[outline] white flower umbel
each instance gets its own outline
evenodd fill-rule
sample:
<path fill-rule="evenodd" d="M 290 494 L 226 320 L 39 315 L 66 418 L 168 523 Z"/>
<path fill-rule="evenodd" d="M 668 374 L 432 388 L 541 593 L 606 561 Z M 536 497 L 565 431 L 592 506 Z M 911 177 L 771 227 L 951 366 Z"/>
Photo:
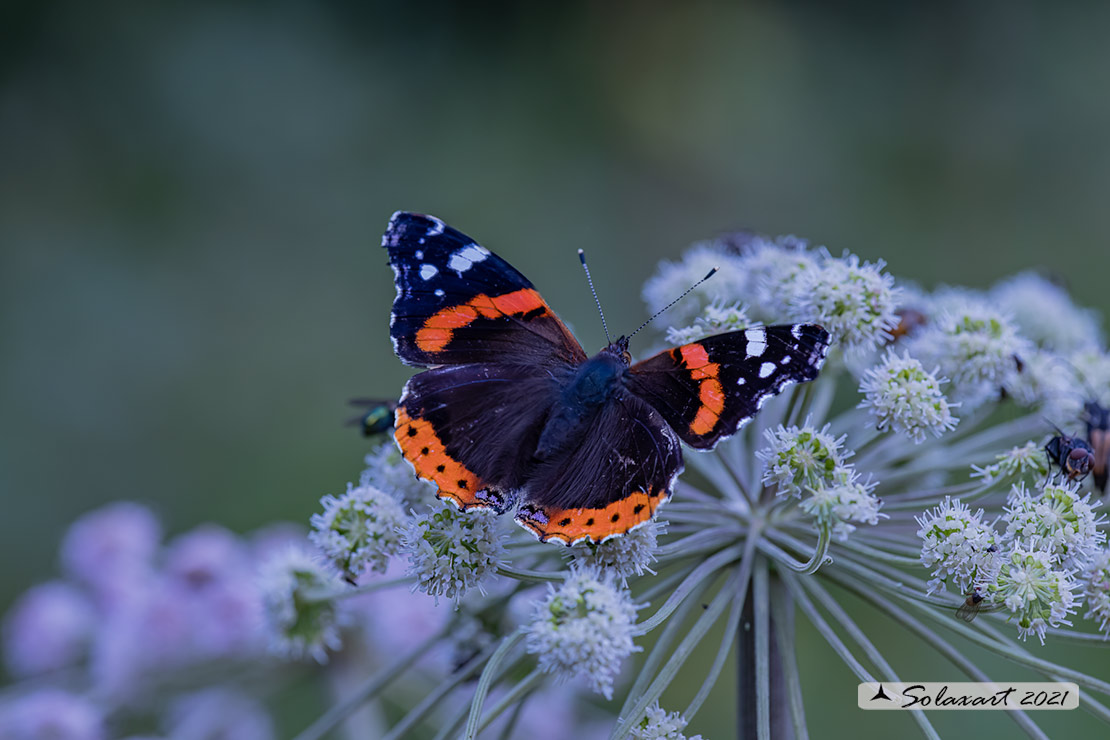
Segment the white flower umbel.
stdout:
<path fill-rule="evenodd" d="M 1105 548 L 1092 557 L 1087 568 L 1082 576 L 1083 592 L 1088 610 L 1084 617 L 1098 623 L 1099 629 L 1110 637 L 1110 551 Z"/>
<path fill-rule="evenodd" d="M 1031 441 L 1019 447 L 1014 447 L 1004 453 L 995 456 L 996 462 L 982 467 L 973 465 L 973 477 L 982 478 L 986 484 L 1013 478 L 1045 478 L 1050 471 L 1049 461 L 1044 449 L 1040 444 Z"/>
<path fill-rule="evenodd" d="M 401 536 L 397 530 L 405 524 L 405 513 L 393 497 L 374 487 L 365 485 L 355 488 L 347 483 L 347 492 L 341 496 L 324 496 L 319 502 L 324 505 L 323 514 L 312 514 L 312 532 L 309 537 L 347 580 L 355 581 L 368 570 L 375 572 L 385 572 L 391 559 L 401 547 Z"/>
<path fill-rule="evenodd" d="M 1051 352 L 1034 349 L 1020 357 L 1020 370 L 1007 375 L 1005 390 L 1019 405 L 1039 408 L 1047 419 L 1067 419 L 1078 418 L 1084 399 L 1083 395 L 1075 391 L 1080 386 L 1073 370 L 1066 360 Z"/>
<path fill-rule="evenodd" d="M 664 522 L 653 520 L 632 530 L 622 537 L 608 539 L 598 544 L 586 540 L 575 544 L 571 549 L 575 562 L 596 566 L 602 570 L 611 572 L 623 581 L 632 576 L 642 576 L 645 572 L 655 574 L 650 566 L 654 562 L 658 537 L 666 531 Z"/>
<path fill-rule="evenodd" d="M 367 467 L 360 476 L 359 487 L 372 486 L 392 495 L 400 502 L 403 511 L 423 506 L 435 498 L 436 487 L 427 481 L 417 478 L 412 466 L 402 458 L 394 440 L 388 439 L 366 455 L 365 460 Z"/>
<path fill-rule="evenodd" d="M 488 509 L 459 510 L 452 505 L 436 502 L 427 513 L 413 516 L 403 531 L 402 543 L 409 560 L 409 573 L 418 579 L 415 587 L 437 598 L 443 596 L 458 602 L 467 591 L 476 587 L 481 589 L 484 580 L 493 575 L 503 561 L 505 551 L 497 531 L 499 520 L 496 513 Z"/>
<path fill-rule="evenodd" d="M 946 497 L 943 503 L 915 518 L 919 526 L 917 534 L 922 541 L 921 562 L 927 568 L 931 568 L 933 577 L 929 582 L 929 593 L 943 589 L 945 582 L 954 581 L 959 593 L 967 592 L 972 586 L 992 579 L 997 566 L 998 555 L 996 543 L 999 538 L 992 525 L 984 521 L 982 509 L 972 513 L 968 507 L 957 499 Z"/>
<path fill-rule="evenodd" d="M 1006 537 L 1016 540 L 1023 547 L 1047 552 L 1051 557 L 1053 566 L 1069 571 L 1084 568 L 1095 553 L 1105 542 L 1106 534 L 1097 528 L 1106 521 L 1105 516 L 1096 516 L 1090 503 L 1090 494 L 1078 496 L 1079 483 L 1049 483 L 1035 494 L 1030 493 L 1023 482 L 1013 486 L 1008 498 L 1005 517 L 1007 521 Z"/>
<path fill-rule="evenodd" d="M 631 737 L 637 740 L 701 740 L 702 736 L 698 735 L 687 738 L 682 732 L 687 724 L 687 720 L 678 712 L 668 713 L 656 704 L 648 709 L 645 717 L 638 726 L 632 729 Z"/>
<path fill-rule="evenodd" d="M 951 407 L 940 387 L 947 379 L 925 370 L 921 363 L 904 352 L 900 357 L 890 349 L 880 364 L 864 372 L 859 391 L 866 396 L 859 405 L 870 409 L 876 420 L 876 427 L 880 430 L 891 429 L 908 437 L 918 444 L 923 443 L 928 432 L 937 437 L 954 428 L 959 420 L 952 414 Z"/>
<path fill-rule="evenodd" d="M 1076 372 L 1077 387 L 1073 389 L 1073 393 L 1077 391 L 1085 396 L 1084 400 L 1096 400 L 1104 406 L 1110 406 L 1110 353 L 1096 350 L 1084 350 L 1067 356 L 1067 364 Z"/>
<path fill-rule="evenodd" d="M 803 498 L 800 505 L 802 510 L 813 516 L 819 527 L 827 529 L 837 541 L 844 541 L 855 528 L 850 522 L 864 523 L 872 525 L 877 524 L 880 514 L 881 501 L 870 492 L 873 486 L 861 483 L 851 471 L 842 471 L 836 475 L 833 483 L 817 488 L 806 487 L 809 495 Z"/>
<path fill-rule="evenodd" d="M 1023 640 L 1034 633 L 1043 644 L 1047 626 L 1071 625 L 1066 616 L 1075 613 L 1075 596 L 1073 591 L 1079 586 L 1067 572 L 1054 568 L 1052 555 L 1046 552 L 1015 547 L 1003 561 L 996 580 L 991 589 L 991 600 L 1002 603 L 1016 621 L 1019 635 Z"/>
<path fill-rule="evenodd" d="M 818 322 L 830 332 L 833 342 L 840 344 L 847 353 L 859 353 L 875 348 L 890 338 L 890 332 L 898 323 L 896 312 L 900 294 L 891 276 L 882 272 L 885 263 L 880 260 L 877 264 L 860 263 L 858 257 L 850 254 L 841 259 L 826 259 L 818 270 L 807 271 L 800 276 L 791 302 L 789 314 L 793 320 Z"/>
<path fill-rule="evenodd" d="M 399 504 L 393 497 L 370 485 L 352 487 L 348 484 L 348 492 L 338 497 L 327 495 L 320 499 L 325 511 L 311 516 L 312 531 L 309 537 L 346 579 L 354 581 L 367 571 L 384 573 L 388 565 L 389 558 L 399 552 L 400 540 L 398 529 L 404 525 L 405 516 Z"/>
<path fill-rule="evenodd" d="M 617 588 L 612 575 L 590 567 L 573 568 L 561 585 L 550 585 L 546 598 L 536 604 L 533 621 L 527 628 L 527 651 L 537 656 L 540 668 L 562 680 L 579 677 L 593 690 L 608 699 L 612 697 L 613 684 L 624 660 L 640 649 L 633 643 L 633 629 L 637 610 L 627 590 Z"/>
<path fill-rule="evenodd" d="M 744 269 L 739 256 L 727 250 L 722 243 L 706 242 L 694 246 L 686 252 L 681 261 L 675 262 L 663 261 L 643 289 L 642 295 L 652 315 L 659 311 L 701 280 L 714 268 L 719 268 L 713 278 L 702 283 L 685 298 L 662 314 L 661 318 L 667 323 L 676 326 L 687 325 L 707 306 L 714 303 L 734 301 L 736 297 L 750 292 L 750 277 Z"/>
<path fill-rule="evenodd" d="M 742 330 L 754 324 L 748 317 L 744 306 L 738 303 L 726 304 L 712 304 L 706 307 L 703 313 L 695 319 L 692 325 L 681 328 L 668 328 L 666 336 L 667 342 L 674 345 L 684 345 L 698 340 L 702 338 L 726 332 Z"/>
<path fill-rule="evenodd" d="M 327 659 L 327 651 L 340 648 L 339 614 L 333 597 L 344 589 L 344 585 L 338 576 L 303 547 L 291 546 L 274 554 L 260 567 L 259 584 L 263 596 L 271 653 L 294 659 L 309 656 L 323 664 Z"/>
<path fill-rule="evenodd" d="M 955 391 L 949 395 L 963 402 L 965 406 L 975 406 L 996 397 L 1017 368 L 1021 357 L 1031 352 L 1032 344 L 1020 335 L 1009 319 L 986 301 L 963 295 L 947 301 L 922 332 L 909 343 L 910 352 L 927 366 L 939 366 L 940 373 L 949 378 Z"/>
<path fill-rule="evenodd" d="M 758 317 L 767 321 L 777 321 L 787 316 L 794 303 L 804 277 L 820 270 L 820 264 L 829 256 L 824 249 L 810 250 L 806 241 L 792 236 L 781 236 L 774 239 L 758 238 L 749 243 L 743 259 L 743 268 L 752 280 L 753 309 Z"/>
<path fill-rule="evenodd" d="M 1059 351 L 1067 352 L 1100 346 L 1101 333 L 1098 319 L 1093 312 L 1076 305 L 1062 287 L 1033 272 L 1023 272 L 996 285 L 991 291 L 991 296 L 1003 310 L 1009 314 L 1025 336 L 1042 346 Z"/>
<path fill-rule="evenodd" d="M 801 427 L 780 427 L 764 431 L 768 445 L 755 454 L 764 466 L 763 482 L 776 485 L 780 494 L 800 494 L 804 488 L 820 488 L 833 481 L 838 473 L 847 467 L 845 461 L 852 453 L 841 450 L 846 437 L 834 438 L 828 431 L 828 425 L 819 430 L 808 424 Z"/>

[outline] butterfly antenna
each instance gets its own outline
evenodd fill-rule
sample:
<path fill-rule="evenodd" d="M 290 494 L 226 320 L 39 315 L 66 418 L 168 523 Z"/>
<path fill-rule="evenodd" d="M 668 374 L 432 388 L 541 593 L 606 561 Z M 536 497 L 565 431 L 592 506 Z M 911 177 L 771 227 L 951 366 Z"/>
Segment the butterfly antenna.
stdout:
<path fill-rule="evenodd" d="M 590 288 L 598 308 L 608 343 L 612 344 L 603 311 L 593 283 L 583 250 L 578 248 L 578 255 L 581 263 L 585 271 Z"/>
<path fill-rule="evenodd" d="M 628 336 L 630 338 L 644 328 L 660 315 L 679 302 L 697 287 L 712 277 L 719 269 L 719 267 L 713 267 L 707 274 L 666 306 L 658 311 Z"/>

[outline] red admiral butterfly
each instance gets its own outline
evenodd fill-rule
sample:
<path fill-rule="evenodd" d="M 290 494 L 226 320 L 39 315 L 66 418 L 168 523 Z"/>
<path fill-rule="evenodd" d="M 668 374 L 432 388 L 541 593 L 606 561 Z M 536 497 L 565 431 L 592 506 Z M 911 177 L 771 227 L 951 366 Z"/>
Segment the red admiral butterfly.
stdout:
<path fill-rule="evenodd" d="M 591 358 L 523 275 L 496 255 L 432 216 L 401 212 L 393 215 L 382 240 L 395 274 L 396 295 L 389 324 L 395 351 L 403 363 L 430 368 L 409 379 L 396 410 L 395 439 L 418 476 L 439 486 L 438 495 L 462 508 L 486 507 L 502 513 L 520 501 L 515 520 L 544 541 L 602 541 L 648 522 L 658 507 L 668 499 L 684 463 L 679 439 L 697 449 L 710 449 L 754 416 L 764 401 L 790 383 L 814 380 L 826 356 L 830 336 L 821 326 L 806 324 L 760 327 L 708 337 L 631 365 L 627 338 L 622 336 Z"/>

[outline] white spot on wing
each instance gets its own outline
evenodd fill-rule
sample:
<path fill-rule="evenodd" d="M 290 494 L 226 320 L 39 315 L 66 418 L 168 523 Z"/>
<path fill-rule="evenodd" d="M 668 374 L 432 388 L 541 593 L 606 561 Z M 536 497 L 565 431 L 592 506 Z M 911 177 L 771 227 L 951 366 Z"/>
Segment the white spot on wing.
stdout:
<path fill-rule="evenodd" d="M 422 250 L 418 250 L 415 252 L 415 256 L 417 260 L 421 260 L 425 257 Z"/>
<path fill-rule="evenodd" d="M 742 377 L 740 377 L 737 382 L 737 385 L 741 386 L 746 384 L 746 379 Z"/>
<path fill-rule="evenodd" d="M 420 269 L 420 277 L 425 281 L 429 280 L 435 276 L 438 272 L 438 270 L 434 265 L 428 264 L 423 264 Z"/>
<path fill-rule="evenodd" d="M 448 261 L 448 268 L 459 273 L 465 272 L 475 263 L 485 260 L 490 253 L 485 249 L 476 244 L 470 244 L 458 250 L 451 255 Z"/>
<path fill-rule="evenodd" d="M 794 338 L 800 340 L 803 334 L 802 329 L 802 325 L 798 324 L 791 327 L 791 332 Z"/>
<path fill-rule="evenodd" d="M 745 332 L 745 337 L 748 343 L 746 349 L 749 358 L 762 356 L 766 348 L 766 332 L 762 329 L 750 329 Z"/>
<path fill-rule="evenodd" d="M 445 226 L 444 222 L 433 216 L 426 216 L 433 224 L 426 233 L 426 236 L 436 236 L 441 234 L 444 232 Z"/>
<path fill-rule="evenodd" d="M 443 297 L 445 294 L 443 290 L 441 289 L 436 289 L 433 293 L 438 297 Z"/>
<path fill-rule="evenodd" d="M 766 362 L 761 365 L 760 369 L 759 374 L 761 378 L 767 378 L 773 373 L 775 369 L 775 364 L 768 362 Z"/>

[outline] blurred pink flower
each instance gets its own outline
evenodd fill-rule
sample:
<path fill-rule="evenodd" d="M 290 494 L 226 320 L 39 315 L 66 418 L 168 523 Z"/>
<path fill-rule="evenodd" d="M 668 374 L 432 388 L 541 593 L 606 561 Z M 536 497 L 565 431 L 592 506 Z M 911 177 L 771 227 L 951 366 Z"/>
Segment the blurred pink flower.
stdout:
<path fill-rule="evenodd" d="M 64 538 L 61 549 L 62 567 L 78 581 L 89 586 L 100 601 L 109 603 L 147 578 L 153 567 L 153 560 L 160 546 L 161 528 L 154 514 L 144 506 L 129 502 L 117 502 L 86 514 L 71 525 Z"/>
<path fill-rule="evenodd" d="M 0 710 L 0 738 L 7 740 L 103 740 L 106 736 L 102 711 L 85 698 L 56 689 L 44 689 L 20 697 Z"/>
<path fill-rule="evenodd" d="M 257 701 L 236 691 L 220 688 L 212 688 L 181 697 L 174 702 L 167 715 L 167 735 L 175 740 L 222 740 L 226 738 L 237 740 L 271 740 L 275 737 L 272 721 L 265 708 Z"/>
<path fill-rule="evenodd" d="M 87 598 L 71 585 L 57 580 L 36 586 L 26 592 L 8 613 L 3 626 L 4 654 L 9 671 L 15 676 L 24 677 L 61 669 L 76 664 L 85 655 L 97 619 Z"/>

